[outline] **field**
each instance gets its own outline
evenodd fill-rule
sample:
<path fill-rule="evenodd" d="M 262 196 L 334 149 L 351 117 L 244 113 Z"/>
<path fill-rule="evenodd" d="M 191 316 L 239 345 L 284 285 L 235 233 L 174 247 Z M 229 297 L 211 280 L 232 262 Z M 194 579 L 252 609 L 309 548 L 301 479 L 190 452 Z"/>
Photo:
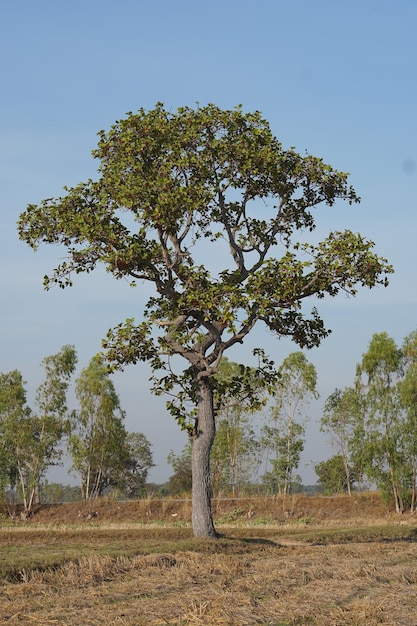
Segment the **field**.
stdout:
<path fill-rule="evenodd" d="M 194 540 L 189 524 L 190 506 L 188 501 L 173 500 L 126 502 L 100 501 L 92 509 L 80 504 L 44 506 L 29 521 L 11 520 L 4 515 L 0 527 L 0 624 L 75 626 L 154 626 L 173 625 L 242 626 L 246 625 L 283 626 L 310 624 L 319 626 L 354 625 L 417 626 L 417 516 L 407 514 L 399 517 L 383 505 L 377 493 L 332 498 L 297 496 L 282 498 L 213 501 L 217 529 L 223 536 L 217 541 Z"/>

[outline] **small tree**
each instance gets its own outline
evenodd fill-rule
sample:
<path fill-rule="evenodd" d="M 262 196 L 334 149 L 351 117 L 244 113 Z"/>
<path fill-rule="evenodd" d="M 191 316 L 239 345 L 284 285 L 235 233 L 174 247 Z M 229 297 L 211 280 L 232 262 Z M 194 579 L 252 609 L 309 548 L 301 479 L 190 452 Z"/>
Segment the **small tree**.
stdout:
<path fill-rule="evenodd" d="M 402 415 L 399 391 L 403 368 L 402 352 L 396 345 L 395 341 L 384 332 L 374 334 L 368 347 L 368 351 L 363 354 L 361 363 L 357 367 L 356 385 L 362 396 L 363 412 L 353 436 L 351 446 L 356 456 L 360 455 L 365 462 L 365 470 L 369 478 L 375 482 L 385 495 L 390 497 L 394 503 L 397 512 L 403 512 L 408 495 L 410 484 L 410 466 L 406 453 L 404 420 Z"/>
<path fill-rule="evenodd" d="M 267 399 L 264 392 L 263 380 L 259 380 L 256 368 L 244 367 L 224 357 L 213 380 L 215 413 L 216 417 L 216 437 L 210 454 L 211 476 L 211 483 L 213 495 L 223 490 L 236 496 L 255 474 L 258 468 L 260 455 L 260 443 L 252 424 L 255 413 L 263 406 Z"/>
<path fill-rule="evenodd" d="M 318 482 L 323 488 L 325 494 L 328 495 L 351 492 L 354 480 L 354 472 L 350 468 L 348 474 L 346 471 L 345 460 L 341 454 L 338 454 L 325 461 L 323 461 L 315 465 L 315 471 L 318 477 Z"/>
<path fill-rule="evenodd" d="M 121 476 L 130 463 L 130 457 L 127 445 L 127 432 L 123 423 L 124 413 L 121 408 L 119 399 L 109 375 L 107 368 L 103 365 L 98 357 L 93 357 L 88 366 L 81 373 L 76 382 L 76 395 L 81 410 L 72 412 L 71 421 L 71 430 L 68 442 L 68 449 L 73 461 L 72 467 L 80 476 L 82 497 L 86 500 L 94 499 L 102 495 L 105 489 L 121 482 Z"/>
<path fill-rule="evenodd" d="M 7 460 L 8 473 L 12 485 L 17 480 L 20 488 L 26 513 L 30 513 L 36 500 L 41 480 L 49 467 L 60 462 L 62 451 L 59 444 L 67 430 L 67 415 L 66 392 L 77 361 L 76 352 L 72 346 L 64 346 L 59 353 L 47 357 L 41 362 L 45 372 L 45 380 L 37 389 L 34 412 L 26 404 L 26 394 L 21 374 L 16 370 L 0 377 L 1 452 Z"/>
<path fill-rule="evenodd" d="M 356 390 L 352 388 L 347 388 L 343 390 L 337 389 L 327 398 L 324 408 L 324 412 L 321 421 L 321 430 L 325 432 L 331 433 L 333 440 L 338 452 L 343 461 L 346 478 L 345 482 L 348 493 L 351 495 L 351 483 L 352 485 L 350 454 L 349 448 L 356 427 L 361 415 L 361 401 L 360 396 Z"/>
<path fill-rule="evenodd" d="M 317 374 L 314 365 L 309 363 L 302 351 L 289 354 L 278 370 L 278 384 L 275 394 L 276 398 L 270 410 L 270 419 L 273 425 L 267 424 L 263 427 L 263 436 L 265 448 L 274 456 L 270 460 L 273 469 L 264 476 L 264 482 L 271 485 L 277 492 L 286 496 L 290 493 L 295 471 L 299 465 L 301 454 L 304 448 L 305 434 L 304 426 L 306 419 L 305 411 L 311 398 L 319 397 L 316 391 Z"/>
<path fill-rule="evenodd" d="M 127 466 L 122 471 L 121 482 L 120 486 L 123 490 L 128 498 L 136 498 L 144 495 L 146 488 L 147 479 L 150 468 L 154 466 L 151 444 L 147 438 L 143 433 L 135 432 L 137 433 L 128 433 L 126 439 L 126 443 L 128 454 Z"/>
<path fill-rule="evenodd" d="M 168 455 L 167 460 L 175 472 L 169 477 L 168 485 L 169 493 L 173 495 L 183 494 L 191 492 L 192 488 L 192 479 L 191 458 L 192 454 L 191 441 L 188 441 L 185 446 L 180 455 L 176 455 L 172 450 Z"/>
<path fill-rule="evenodd" d="M 260 321 L 277 336 L 289 336 L 302 347 L 316 346 L 329 333 L 315 308 L 306 311 L 302 304 L 311 297 L 336 296 L 340 290 L 355 295 L 358 286 L 387 285 L 386 273 L 392 271 L 389 265 L 372 251 L 373 243 L 350 231 L 333 232 L 319 244 L 298 243 L 295 234 L 315 229 L 313 210 L 322 203 L 333 206 L 339 198 L 351 203 L 360 201 L 344 173 L 335 170 L 320 159 L 309 155 L 301 156 L 292 149 L 284 150 L 259 112 L 244 114 L 240 108 L 224 111 L 213 105 L 169 112 L 159 103 L 153 110 L 130 113 L 107 132 L 101 131 L 95 157 L 100 160 L 99 178 L 66 190 L 66 196 L 29 206 L 19 219 L 19 237 L 35 249 L 42 242 L 64 245 L 68 256 L 45 281 L 46 289 L 55 283 L 64 288 L 71 285 L 75 273 L 90 272 L 101 262 L 114 277 L 150 283 L 156 288 L 145 309 L 143 322 L 129 319 L 109 332 L 104 345 L 108 359 L 116 369 L 144 360 L 163 376 L 155 381 L 154 392 L 174 394 L 167 407 L 192 437 L 193 508 L 192 519 L 195 536 L 215 537 L 210 500 L 210 454 L 215 434 L 212 380 L 226 351 L 242 342 Z M 171 356 L 184 358 L 186 370 L 173 373 Z M 185 402 L 190 401 L 196 409 L 191 414 Z"/>

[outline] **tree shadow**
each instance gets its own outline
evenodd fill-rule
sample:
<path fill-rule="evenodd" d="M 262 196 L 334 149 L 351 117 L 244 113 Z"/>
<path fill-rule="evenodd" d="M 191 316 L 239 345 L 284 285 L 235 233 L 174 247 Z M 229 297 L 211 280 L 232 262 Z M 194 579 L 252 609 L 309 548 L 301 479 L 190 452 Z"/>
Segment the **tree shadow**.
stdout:
<path fill-rule="evenodd" d="M 258 545 L 280 547 L 284 547 L 280 543 L 272 540 L 258 537 L 238 537 L 228 536 L 222 533 L 218 533 L 218 539 L 226 541 L 236 542 L 248 545 Z"/>

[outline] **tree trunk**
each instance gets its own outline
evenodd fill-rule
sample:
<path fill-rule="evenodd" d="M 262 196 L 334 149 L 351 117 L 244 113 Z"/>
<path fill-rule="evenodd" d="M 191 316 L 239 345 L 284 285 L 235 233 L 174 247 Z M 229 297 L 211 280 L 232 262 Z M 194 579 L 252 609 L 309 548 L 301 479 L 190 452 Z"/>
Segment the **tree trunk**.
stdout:
<path fill-rule="evenodd" d="M 352 495 L 351 490 L 351 483 L 350 470 L 346 456 L 344 451 L 342 455 L 344 467 L 345 470 L 347 490 L 349 496 L 351 496 Z"/>
<path fill-rule="evenodd" d="M 413 455 L 412 464 L 412 479 L 411 498 L 410 511 L 412 514 L 415 510 L 416 500 L 416 479 L 417 475 L 416 460 L 415 455 Z"/>
<path fill-rule="evenodd" d="M 213 522 L 211 507 L 210 462 L 210 452 L 214 441 L 215 431 L 215 425 L 212 389 L 208 378 L 196 378 L 198 409 L 192 448 L 192 522 L 193 532 L 195 537 L 217 538 Z"/>

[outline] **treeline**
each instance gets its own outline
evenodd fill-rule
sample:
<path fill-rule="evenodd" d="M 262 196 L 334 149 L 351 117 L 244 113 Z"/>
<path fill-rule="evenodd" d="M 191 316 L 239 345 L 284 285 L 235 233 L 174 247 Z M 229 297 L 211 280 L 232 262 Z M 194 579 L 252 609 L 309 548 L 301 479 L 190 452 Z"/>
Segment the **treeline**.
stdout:
<path fill-rule="evenodd" d="M 125 415 L 107 369 L 98 357 L 94 357 L 75 382 L 75 393 L 79 406 L 78 410 L 69 411 L 67 405 L 67 391 L 78 359 L 74 347 L 66 345 L 57 354 L 46 357 L 42 363 L 44 379 L 36 391 L 34 407 L 29 407 L 26 400 L 25 383 L 20 372 L 16 370 L 0 375 L 0 494 L 8 505 L 21 501 L 27 514 L 46 494 L 48 485 L 45 479 L 47 471 L 53 466 L 60 464 L 66 450 L 72 461 L 71 471 L 79 477 L 79 493 L 84 500 L 97 498 L 110 490 L 116 490 L 126 497 L 138 497 L 144 493 L 149 469 L 153 466 L 151 445 L 143 433 L 128 433 L 124 424 Z"/>
<path fill-rule="evenodd" d="M 154 466 L 151 444 L 143 433 L 128 433 L 124 425 L 125 415 L 107 368 L 96 356 L 75 380 L 75 395 L 79 406 L 78 410 L 68 411 L 66 395 L 77 361 L 74 346 L 64 346 L 58 353 L 43 360 L 44 380 L 37 390 L 33 408 L 27 405 L 25 385 L 21 373 L 16 370 L 0 376 L 0 486 L 2 497 L 11 504 L 21 502 L 28 513 L 37 502 L 89 500 L 105 495 L 121 498 L 136 498 L 151 493 L 161 495 L 187 494 L 191 488 L 191 439 L 180 456 L 171 452 L 168 458 L 174 472 L 164 485 L 150 485 L 147 481 L 149 470 Z M 287 493 L 303 490 L 296 472 L 304 445 L 306 416 L 305 411 L 311 398 L 316 396 L 316 370 L 300 351 L 285 358 L 278 372 L 281 384 L 273 390 L 273 402 L 255 368 L 243 367 L 224 358 L 214 382 L 216 410 L 216 439 L 211 453 L 212 485 L 213 494 L 228 494 L 236 496 L 252 493 Z M 51 467 L 60 464 L 65 451 L 71 459 L 70 471 L 80 479 L 78 487 L 70 487 L 46 481 L 46 474 Z M 255 420 L 268 404 L 262 427 L 255 429 Z"/>
<path fill-rule="evenodd" d="M 408 335 L 399 347 L 393 339 L 384 332 L 373 335 L 368 347 L 356 369 L 352 386 L 336 390 L 325 400 L 320 429 L 328 435 L 336 453 L 329 459 L 314 465 L 318 481 L 317 490 L 327 495 L 352 492 L 375 486 L 381 493 L 383 498 L 400 513 L 408 509 L 414 511 L 417 505 L 417 331 Z M 290 354 L 280 367 L 277 388 L 270 402 L 266 418 L 260 430 L 254 431 L 252 417 L 245 413 L 244 403 L 240 402 L 229 410 L 222 409 L 217 416 L 217 434 L 211 457 L 211 474 L 214 496 L 220 493 L 240 495 L 252 493 L 287 494 L 305 490 L 296 473 L 305 443 L 306 406 L 311 398 L 316 397 L 316 371 L 301 352 Z M 191 486 L 190 447 L 186 446 L 181 455 L 170 454 L 174 473 L 168 482 L 171 493 L 189 490 Z M 259 473 L 261 467 L 270 467 L 266 471 Z"/>
<path fill-rule="evenodd" d="M 304 490 L 297 472 L 305 442 L 305 428 L 310 399 L 319 397 L 316 390 L 317 377 L 315 369 L 302 352 L 294 352 L 287 357 L 278 369 L 273 388 L 266 389 L 264 381 L 258 381 L 256 369 L 247 368 L 244 372 L 238 364 L 223 359 L 214 382 L 215 393 L 216 435 L 210 458 L 211 487 L 213 496 L 223 495 L 240 496 L 254 493 L 287 495 L 291 492 Z M 191 440 L 180 455 L 170 454 L 168 460 L 174 471 L 168 482 L 168 491 L 173 494 L 189 492 L 191 488 Z M 246 381 L 242 384 L 242 375 L 246 376 Z"/>
<path fill-rule="evenodd" d="M 329 435 L 336 454 L 315 465 L 318 486 L 304 487 L 297 472 L 304 447 L 309 402 L 318 397 L 316 370 L 302 352 L 294 352 L 286 358 L 278 369 L 273 389 L 260 380 L 256 369 L 241 366 L 224 358 L 213 383 L 216 419 L 216 436 L 210 457 L 212 494 L 237 497 L 254 494 L 287 494 L 299 492 L 350 493 L 374 484 L 398 512 L 416 508 L 417 492 L 417 332 L 413 332 L 398 346 L 386 333 L 374 334 L 357 368 L 352 386 L 335 390 L 325 402 L 321 423 L 322 431 Z M 167 459 L 173 470 L 167 482 L 161 485 L 147 483 L 149 470 L 154 466 L 151 444 L 143 433 L 128 433 L 124 425 L 125 415 L 107 368 L 98 357 L 94 357 L 75 381 L 75 395 L 80 408 L 68 411 L 66 394 L 78 359 L 73 346 L 64 346 L 58 354 L 47 357 L 43 360 L 44 380 L 37 390 L 33 409 L 26 404 L 25 384 L 18 370 L 0 375 L 0 492 L 8 503 L 22 502 L 26 511 L 30 511 L 35 503 L 94 499 L 106 494 L 125 499 L 146 496 L 189 495 L 191 488 L 191 438 L 180 454 L 170 453 Z M 52 466 L 60 464 L 65 450 L 72 460 L 70 471 L 79 477 L 79 486 L 72 487 L 46 482 L 46 473 Z M 188 431 L 193 418 L 190 411 Z"/>
<path fill-rule="evenodd" d="M 417 491 L 417 332 L 415 331 L 405 338 L 400 347 L 386 332 L 374 334 L 357 368 L 353 386 L 342 389 L 336 389 L 326 401 L 322 421 L 322 429 L 331 435 L 337 454 L 328 460 L 315 466 L 318 477 L 327 492 L 343 491 L 350 492 L 353 486 L 361 486 L 365 480 L 377 486 L 385 499 L 393 504 L 397 512 L 403 512 L 408 508 L 413 511 L 416 507 Z"/>

